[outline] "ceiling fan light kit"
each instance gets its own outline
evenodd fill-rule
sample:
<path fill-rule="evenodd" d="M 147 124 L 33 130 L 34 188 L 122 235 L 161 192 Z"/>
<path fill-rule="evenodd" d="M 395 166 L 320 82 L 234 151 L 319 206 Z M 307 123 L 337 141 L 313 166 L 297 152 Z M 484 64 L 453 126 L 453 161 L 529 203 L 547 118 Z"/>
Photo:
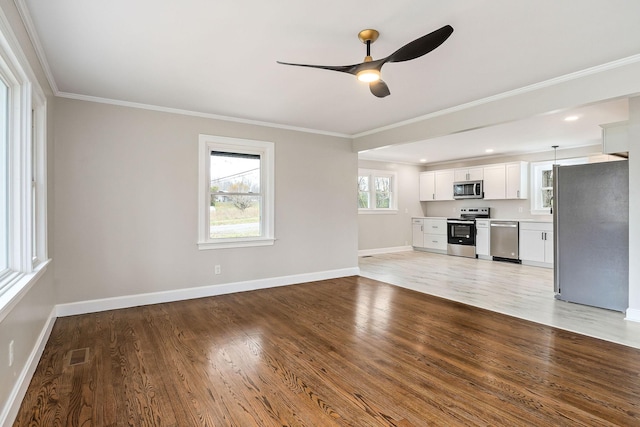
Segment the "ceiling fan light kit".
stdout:
<path fill-rule="evenodd" d="M 358 80 L 369 83 L 370 91 L 377 97 L 382 98 L 388 96 L 390 92 L 389 88 L 380 76 L 380 71 L 383 65 L 388 62 L 403 62 L 418 58 L 430 52 L 440 46 L 453 33 L 453 29 L 450 25 L 446 25 L 441 28 L 417 39 L 403 46 L 390 55 L 382 59 L 374 60 L 370 54 L 370 45 L 377 40 L 379 36 L 379 31 L 372 29 L 366 29 L 359 32 L 358 37 L 366 46 L 366 56 L 363 62 L 358 64 L 342 66 L 331 66 L 291 63 L 276 61 L 280 64 L 323 69 L 348 73 L 356 76 Z"/>

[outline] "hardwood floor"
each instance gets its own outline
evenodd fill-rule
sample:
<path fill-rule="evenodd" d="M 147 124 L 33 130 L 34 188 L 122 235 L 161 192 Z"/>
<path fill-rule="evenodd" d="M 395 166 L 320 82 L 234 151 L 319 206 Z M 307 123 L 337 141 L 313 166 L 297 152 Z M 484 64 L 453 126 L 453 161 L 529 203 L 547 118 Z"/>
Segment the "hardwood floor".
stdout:
<path fill-rule="evenodd" d="M 624 320 L 624 313 L 555 300 L 553 289 L 553 270 L 516 264 L 458 257 L 415 251 L 399 252 L 359 258 L 360 275 L 411 289 L 551 326 L 634 347 L 640 349 L 640 323 Z"/>
<path fill-rule="evenodd" d="M 611 343 L 360 277 L 347 278 L 57 319 L 14 426 L 345 426 L 544 425 L 627 426 L 640 424 L 640 350 Z M 73 350 L 88 348 L 87 363 L 82 363 L 82 353 Z"/>

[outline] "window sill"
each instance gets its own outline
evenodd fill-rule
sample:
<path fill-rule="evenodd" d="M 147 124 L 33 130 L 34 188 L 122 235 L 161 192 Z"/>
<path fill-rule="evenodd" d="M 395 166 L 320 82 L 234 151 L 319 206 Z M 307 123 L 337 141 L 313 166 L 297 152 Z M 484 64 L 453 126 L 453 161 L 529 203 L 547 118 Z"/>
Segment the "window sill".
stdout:
<path fill-rule="evenodd" d="M 532 215 L 551 215 L 551 213 L 549 209 L 532 209 L 531 212 Z"/>
<path fill-rule="evenodd" d="M 275 238 L 255 238 L 257 239 L 233 240 L 217 242 L 198 242 L 198 250 L 208 250 L 220 249 L 237 248 L 248 247 L 269 246 L 275 244 Z"/>
<path fill-rule="evenodd" d="M 51 260 L 49 259 L 39 264 L 34 271 L 28 274 L 19 274 L 13 277 L 13 281 L 0 297 L 0 323 L 20 301 L 43 274 Z"/>
<path fill-rule="evenodd" d="M 395 209 L 359 209 L 358 212 L 360 214 L 397 214 L 399 210 Z"/>

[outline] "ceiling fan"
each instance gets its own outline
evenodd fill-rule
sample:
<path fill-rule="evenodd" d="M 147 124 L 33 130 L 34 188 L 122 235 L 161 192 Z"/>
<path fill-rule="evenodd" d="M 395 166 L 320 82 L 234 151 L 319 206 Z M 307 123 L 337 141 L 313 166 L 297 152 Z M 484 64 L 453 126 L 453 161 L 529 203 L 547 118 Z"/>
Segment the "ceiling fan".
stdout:
<path fill-rule="evenodd" d="M 402 62 L 418 58 L 430 52 L 440 46 L 453 33 L 453 29 L 450 25 L 446 25 L 441 28 L 419 38 L 403 46 L 387 57 L 374 61 L 370 55 L 370 47 L 372 43 L 376 41 L 379 36 L 379 31 L 372 29 L 366 29 L 361 31 L 358 36 L 361 41 L 366 44 L 366 56 L 363 62 L 358 64 L 342 66 L 332 66 L 290 63 L 278 61 L 276 62 L 280 64 L 323 69 L 337 71 L 351 74 L 356 76 L 361 81 L 368 82 L 371 92 L 377 97 L 382 98 L 389 95 L 390 91 L 387 85 L 380 77 L 380 71 L 383 65 L 388 62 Z"/>

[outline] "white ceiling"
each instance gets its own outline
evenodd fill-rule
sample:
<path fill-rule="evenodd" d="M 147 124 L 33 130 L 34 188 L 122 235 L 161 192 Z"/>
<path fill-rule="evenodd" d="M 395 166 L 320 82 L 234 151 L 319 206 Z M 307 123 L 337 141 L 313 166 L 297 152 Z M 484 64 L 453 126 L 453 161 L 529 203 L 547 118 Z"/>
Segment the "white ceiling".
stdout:
<path fill-rule="evenodd" d="M 464 159 L 474 159 L 499 155 L 512 155 L 553 150 L 551 146 L 558 145 L 558 150 L 602 144 L 602 129 L 600 125 L 628 120 L 628 100 L 624 98 L 569 110 L 541 115 L 527 119 L 421 141 L 379 148 L 359 153 L 362 159 L 414 164 L 443 162 Z M 566 121 L 566 119 L 574 116 L 576 120 Z"/>
<path fill-rule="evenodd" d="M 543 0 L 529 1 L 497 0 L 327 0 L 323 1 L 279 0 L 275 3 L 262 0 L 112 0 L 107 2 L 68 0 L 16 0 L 25 20 L 56 95 L 140 104 L 348 136 L 352 136 L 572 73 L 640 53 L 640 0 Z M 414 61 L 384 65 L 382 75 L 392 94 L 382 99 L 374 97 L 366 86 L 350 75 L 331 71 L 278 65 L 277 61 L 332 65 L 361 63 L 366 49 L 356 36 L 362 28 L 376 28 L 381 36 L 372 46 L 373 59 L 384 57 L 408 42 L 447 24 L 453 25 L 455 32 L 441 47 Z M 477 148 L 504 149 L 505 144 L 525 144 L 534 150 L 534 128 L 555 129 L 553 138 L 594 139 L 593 130 L 574 136 L 549 123 L 558 119 L 551 115 L 535 118 L 525 124 L 507 124 L 493 130 L 467 132 L 428 142 L 439 149 L 423 151 L 429 162 L 459 154 L 470 157 L 465 138 L 475 138 Z M 624 113 L 620 104 L 612 102 L 607 121 L 617 121 Z M 388 152 L 390 156 L 401 156 L 413 143 Z M 586 118 L 594 110 L 580 110 Z M 578 128 L 585 120 L 572 123 Z M 399 161 L 416 161 L 399 157 Z"/>

